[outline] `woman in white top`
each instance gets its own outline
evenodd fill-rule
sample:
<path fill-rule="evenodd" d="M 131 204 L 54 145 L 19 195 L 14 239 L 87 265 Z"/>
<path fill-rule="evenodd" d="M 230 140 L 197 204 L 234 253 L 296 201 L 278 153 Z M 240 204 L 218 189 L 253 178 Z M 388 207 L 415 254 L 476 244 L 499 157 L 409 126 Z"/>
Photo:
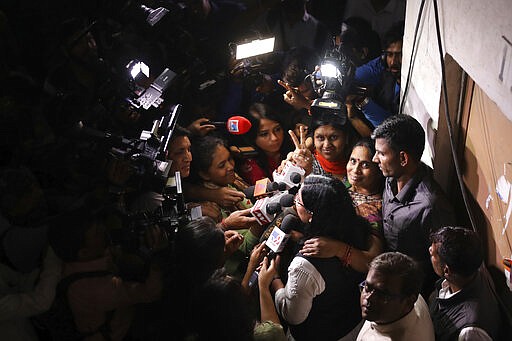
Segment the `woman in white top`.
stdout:
<path fill-rule="evenodd" d="M 292 261 L 288 269 L 288 281 L 285 286 L 278 278 L 271 284 L 276 291 L 275 296 L 276 309 L 289 325 L 291 334 L 295 340 L 338 340 L 352 330 L 361 319 L 358 283 L 363 279 L 362 275 L 341 262 L 337 257 L 325 258 L 310 258 L 298 253 Z M 342 182 L 335 178 L 310 174 L 305 180 L 295 200 L 298 215 L 302 222 L 309 223 L 305 230 L 305 239 L 323 236 L 342 241 L 362 250 L 366 249 L 370 228 L 368 223 L 356 214 L 351 198 Z M 350 259 L 349 253 L 346 259 Z"/>

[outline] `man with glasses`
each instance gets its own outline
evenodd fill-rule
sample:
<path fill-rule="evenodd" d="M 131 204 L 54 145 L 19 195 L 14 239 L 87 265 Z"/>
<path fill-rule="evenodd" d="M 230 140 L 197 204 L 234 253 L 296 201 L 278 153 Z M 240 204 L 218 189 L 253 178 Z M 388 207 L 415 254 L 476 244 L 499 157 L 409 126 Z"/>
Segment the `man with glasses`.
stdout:
<path fill-rule="evenodd" d="M 427 304 L 419 293 L 421 288 L 423 275 L 420 268 L 413 259 L 399 252 L 389 252 L 377 256 L 370 264 L 369 271 L 365 281 L 360 284 L 361 293 L 360 300 L 362 316 L 365 321 L 356 340 L 392 340 L 396 341 L 405 340 L 425 341 L 434 339 L 434 331 Z"/>
<path fill-rule="evenodd" d="M 402 62 L 402 47 L 404 27 L 404 23 L 400 22 L 392 26 L 385 36 L 383 42 L 383 48 L 382 55 L 357 68 L 355 76 L 355 82 L 359 85 L 366 86 L 369 90 L 365 96 L 349 96 L 346 101 L 351 103 L 362 112 L 371 125 L 375 128 L 385 119 L 390 116 L 398 113 L 399 103 L 401 70 Z"/>

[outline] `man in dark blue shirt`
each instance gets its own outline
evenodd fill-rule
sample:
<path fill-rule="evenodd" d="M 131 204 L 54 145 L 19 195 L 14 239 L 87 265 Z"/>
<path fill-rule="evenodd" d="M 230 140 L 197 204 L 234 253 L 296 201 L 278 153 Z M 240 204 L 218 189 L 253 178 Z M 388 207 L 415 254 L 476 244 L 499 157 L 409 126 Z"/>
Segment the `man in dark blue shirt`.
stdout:
<path fill-rule="evenodd" d="M 429 235 L 443 226 L 453 225 L 454 219 L 453 210 L 439 186 L 433 178 L 432 169 L 420 161 L 424 149 L 425 133 L 419 122 L 409 115 L 393 115 L 376 128 L 372 135 L 375 142 L 376 152 L 373 161 L 378 163 L 383 175 L 387 177 L 383 198 L 383 227 L 387 250 L 401 252 L 410 256 L 420 263 L 426 275 L 422 293 L 426 298 L 432 290 L 436 277 L 430 262 L 429 249 Z"/>
<path fill-rule="evenodd" d="M 355 79 L 356 83 L 370 88 L 370 91 L 366 97 L 358 98 L 353 101 L 355 105 L 364 115 L 369 122 L 375 127 L 382 123 L 387 117 L 398 113 L 400 92 L 400 86 L 403 32 L 403 22 L 393 26 L 390 31 L 386 34 L 384 42 L 384 49 L 382 55 L 357 68 L 355 75 Z"/>

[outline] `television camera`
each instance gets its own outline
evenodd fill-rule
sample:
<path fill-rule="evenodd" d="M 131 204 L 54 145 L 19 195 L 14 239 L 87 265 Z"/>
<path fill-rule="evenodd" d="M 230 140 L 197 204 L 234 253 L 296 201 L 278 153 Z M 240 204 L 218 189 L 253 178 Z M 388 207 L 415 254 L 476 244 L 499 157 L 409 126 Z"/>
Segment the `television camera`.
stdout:
<path fill-rule="evenodd" d="M 350 58 L 348 53 L 345 52 L 343 46 L 339 46 L 327 51 L 320 67 L 309 76 L 315 90 L 318 94 L 320 98 L 315 99 L 311 106 L 311 115 L 315 118 L 319 118 L 325 115 L 333 115 L 337 117 L 342 125 L 346 123 L 347 119 L 347 111 L 345 103 L 347 95 L 365 95 L 367 89 L 359 85 L 354 82 L 355 72 L 356 66 Z"/>

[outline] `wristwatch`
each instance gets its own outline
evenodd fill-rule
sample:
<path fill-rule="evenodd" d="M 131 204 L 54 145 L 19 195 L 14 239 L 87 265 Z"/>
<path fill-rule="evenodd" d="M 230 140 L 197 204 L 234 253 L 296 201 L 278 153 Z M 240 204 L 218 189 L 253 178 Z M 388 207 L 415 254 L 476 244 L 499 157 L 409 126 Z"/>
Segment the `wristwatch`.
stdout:
<path fill-rule="evenodd" d="M 365 97 L 363 100 L 357 103 L 355 103 L 355 106 L 360 110 L 369 103 L 370 99 L 369 97 Z"/>

